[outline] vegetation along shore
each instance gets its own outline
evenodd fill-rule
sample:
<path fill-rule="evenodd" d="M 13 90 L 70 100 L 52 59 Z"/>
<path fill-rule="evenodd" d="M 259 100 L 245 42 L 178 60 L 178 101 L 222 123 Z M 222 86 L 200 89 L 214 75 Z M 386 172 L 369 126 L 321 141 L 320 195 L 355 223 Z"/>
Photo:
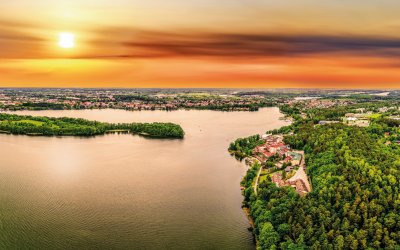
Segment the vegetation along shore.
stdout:
<path fill-rule="evenodd" d="M 93 121 L 82 119 L 61 117 L 61 118 L 39 117 L 0 113 L 0 133 L 32 135 L 55 136 L 89 136 L 100 135 L 111 132 L 124 132 L 157 138 L 176 138 L 180 139 L 184 137 L 184 132 L 180 125 L 169 123 L 117 123 L 119 124 Z"/>

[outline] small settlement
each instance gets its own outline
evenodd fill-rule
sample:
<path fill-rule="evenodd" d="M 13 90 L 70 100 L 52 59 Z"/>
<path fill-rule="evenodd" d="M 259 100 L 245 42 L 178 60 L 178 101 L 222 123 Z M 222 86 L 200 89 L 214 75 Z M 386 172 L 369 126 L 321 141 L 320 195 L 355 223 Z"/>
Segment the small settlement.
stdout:
<path fill-rule="evenodd" d="M 347 124 L 351 126 L 368 127 L 370 123 L 369 119 L 369 115 L 372 115 L 372 111 L 371 113 L 365 114 L 353 113 L 349 113 L 345 114 L 344 123 Z"/>
<path fill-rule="evenodd" d="M 278 159 L 275 163 L 275 166 L 270 169 L 272 173 L 271 179 L 278 187 L 287 186 L 293 186 L 299 194 L 303 195 L 311 191 L 311 186 L 307 176 L 304 155 L 304 151 L 299 151 L 291 150 L 289 145 L 286 145 L 283 140 L 283 135 L 263 135 L 262 138 L 265 142 L 264 144 L 259 146 L 254 149 L 254 157 L 258 159 L 261 163 L 267 161 L 270 157 L 274 156 Z"/>

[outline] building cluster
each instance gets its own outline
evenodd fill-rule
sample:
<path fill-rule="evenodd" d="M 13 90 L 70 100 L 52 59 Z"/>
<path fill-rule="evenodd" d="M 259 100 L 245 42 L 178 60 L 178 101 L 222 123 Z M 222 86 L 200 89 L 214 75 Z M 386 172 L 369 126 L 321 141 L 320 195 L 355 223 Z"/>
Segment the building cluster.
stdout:
<path fill-rule="evenodd" d="M 286 180 L 283 177 L 282 173 L 278 172 L 273 174 L 272 176 L 272 180 L 278 187 L 287 186 L 291 186 L 295 188 L 296 192 L 300 194 L 301 195 L 303 195 L 311 191 L 311 186 L 305 171 L 305 166 L 300 166 L 299 168 L 294 175 L 290 178 Z"/>
<path fill-rule="evenodd" d="M 258 146 L 254 149 L 254 152 L 256 156 L 259 160 L 263 162 L 264 161 L 268 158 L 276 154 L 280 156 L 284 156 L 290 149 L 290 147 L 283 142 L 283 136 L 281 135 L 262 135 L 262 139 L 266 142 L 262 145 Z"/>
<path fill-rule="evenodd" d="M 340 123 L 339 121 L 331 121 L 321 120 L 321 122 L 320 120 L 318 124 L 321 125 L 325 125 L 329 124 Z"/>
<path fill-rule="evenodd" d="M 344 118 L 343 120 L 345 124 L 352 126 L 367 127 L 370 125 L 370 120 L 368 117 L 369 114 L 357 113 L 347 113 Z"/>
<path fill-rule="evenodd" d="M 283 186 L 293 186 L 299 194 L 303 194 L 311 191 L 311 187 L 308 180 L 305 170 L 304 151 L 299 151 L 291 150 L 289 145 L 286 145 L 283 140 L 283 135 L 262 135 L 262 139 L 266 142 L 263 145 L 257 146 L 254 150 L 254 155 L 259 161 L 264 162 L 270 157 L 275 155 L 279 156 L 280 160 L 275 163 L 275 168 L 280 170 L 281 168 L 287 175 L 294 174 L 292 177 L 286 180 L 283 178 L 282 171 L 275 172 L 272 176 L 272 180 L 278 187 Z"/>
<path fill-rule="evenodd" d="M 287 104 L 291 106 L 295 105 L 300 104 L 304 105 L 307 108 L 329 108 L 337 106 L 346 106 L 354 103 L 353 101 L 342 99 L 331 99 L 311 98 L 297 98 L 293 99 L 287 100 Z"/>
<path fill-rule="evenodd" d="M 318 122 L 318 125 L 325 125 L 337 123 L 343 123 L 347 125 L 351 126 L 368 127 L 370 124 L 370 116 L 372 113 L 373 112 L 369 113 L 369 112 L 365 114 L 361 113 L 346 113 L 342 120 L 343 121 L 332 121 L 322 120 Z"/>

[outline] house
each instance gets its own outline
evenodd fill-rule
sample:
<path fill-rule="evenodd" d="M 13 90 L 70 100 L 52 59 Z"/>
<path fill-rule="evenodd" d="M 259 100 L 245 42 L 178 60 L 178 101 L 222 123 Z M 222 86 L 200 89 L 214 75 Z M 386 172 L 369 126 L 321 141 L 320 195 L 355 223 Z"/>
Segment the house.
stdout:
<path fill-rule="evenodd" d="M 305 172 L 304 167 L 300 167 L 296 172 L 294 176 L 287 180 L 283 180 L 283 176 L 282 176 L 281 172 L 273 174 L 272 177 L 272 182 L 274 182 L 277 186 L 278 187 L 287 186 L 291 186 L 295 188 L 296 192 L 300 194 L 301 195 L 303 195 L 311 191 L 311 186 L 308 180 L 308 178 Z M 287 173 L 293 170 L 293 168 L 292 167 L 288 167 L 284 169 Z"/>
<path fill-rule="evenodd" d="M 379 108 L 378 111 L 380 113 L 384 113 L 388 111 L 389 109 L 386 107 L 381 107 L 383 108 Z"/>
<path fill-rule="evenodd" d="M 339 121 L 329 121 L 321 120 L 320 122 L 319 120 L 319 125 L 324 125 L 328 124 L 339 123 Z"/>
<path fill-rule="evenodd" d="M 291 156 L 287 156 L 284 160 L 285 163 L 287 163 L 291 162 L 293 158 Z"/>
<path fill-rule="evenodd" d="M 271 135 L 269 134 L 264 134 L 260 137 L 264 140 L 265 140 Z"/>
<path fill-rule="evenodd" d="M 354 117 L 348 117 L 346 120 L 350 122 L 353 122 L 358 120 L 358 118 Z"/>
<path fill-rule="evenodd" d="M 276 163 L 275 166 L 276 168 L 281 169 L 283 165 L 283 161 L 280 161 Z"/>
<path fill-rule="evenodd" d="M 365 108 L 359 108 L 355 110 L 359 112 L 361 113 L 364 113 L 365 112 Z"/>

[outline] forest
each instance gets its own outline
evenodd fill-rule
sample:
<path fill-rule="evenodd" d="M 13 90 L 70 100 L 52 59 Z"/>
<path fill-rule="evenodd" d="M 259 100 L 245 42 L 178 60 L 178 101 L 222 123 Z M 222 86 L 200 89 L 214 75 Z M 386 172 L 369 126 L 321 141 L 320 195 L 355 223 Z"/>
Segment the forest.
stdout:
<path fill-rule="evenodd" d="M 4 133 L 32 135 L 57 136 L 92 136 L 112 132 L 126 132 L 150 137 L 163 138 L 184 138 L 184 131 L 179 125 L 171 123 L 107 123 L 82 119 L 64 117 L 60 118 L 25 116 L 10 114 L 0 113 L 0 132 Z"/>
<path fill-rule="evenodd" d="M 252 190 L 250 178 L 254 176 L 254 169 L 250 168 L 242 184 L 245 184 L 244 198 L 244 206 L 248 207 L 255 224 L 253 231 L 261 249 L 398 249 L 400 241 L 400 147 L 396 143 L 388 144 L 383 143 L 385 139 L 382 133 L 399 135 L 398 127 L 390 127 L 391 123 L 387 124 L 380 122 L 369 128 L 362 128 L 340 124 L 316 126 L 311 122 L 304 122 L 296 127 L 296 133 L 286 136 L 285 140 L 292 148 L 305 150 L 306 154 L 307 171 L 312 181 L 313 191 L 304 197 L 300 197 L 291 186 L 279 188 L 268 179 L 260 184 L 256 196 Z"/>
<path fill-rule="evenodd" d="M 305 196 L 299 196 L 292 187 L 277 187 L 269 177 L 259 183 L 257 195 L 253 192 L 254 179 L 260 166 L 256 164 L 250 167 L 242 182 L 244 199 L 243 203 L 254 223 L 253 231 L 259 249 L 400 249 L 400 132 L 399 109 L 397 108 L 372 116 L 371 123 L 368 127 L 349 126 L 339 123 L 323 125 L 317 125 L 320 120 L 341 120 L 346 113 L 357 112 L 361 108 L 376 114 L 381 107 L 398 107 L 398 103 L 372 102 L 327 108 L 310 108 L 299 106 L 280 105 L 280 111 L 295 119 L 291 125 L 267 132 L 274 134 L 285 134 L 285 141 L 291 148 L 305 151 L 307 173 L 314 189 Z M 238 139 L 228 147 L 240 159 L 252 155 L 252 150 L 259 142 L 259 136 Z M 300 113 L 304 114 L 304 118 L 300 117 Z"/>

